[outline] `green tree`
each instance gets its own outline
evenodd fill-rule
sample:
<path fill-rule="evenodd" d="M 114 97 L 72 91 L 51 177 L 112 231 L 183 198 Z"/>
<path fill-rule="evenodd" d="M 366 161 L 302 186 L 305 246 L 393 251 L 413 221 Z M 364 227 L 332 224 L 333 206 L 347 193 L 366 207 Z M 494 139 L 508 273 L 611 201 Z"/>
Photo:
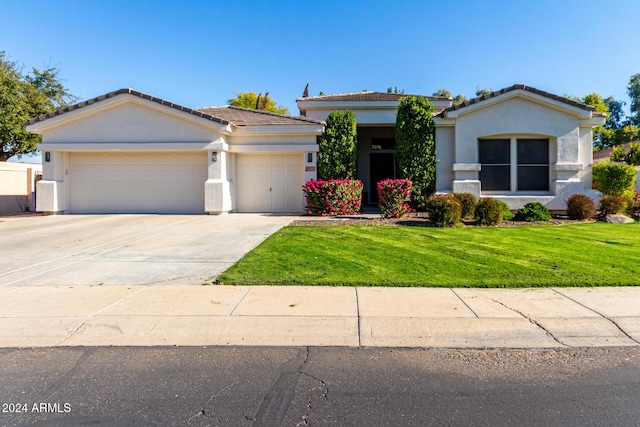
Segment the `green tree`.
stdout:
<path fill-rule="evenodd" d="M 485 88 L 477 88 L 475 92 L 476 97 L 479 97 L 492 92 L 492 90 Z"/>
<path fill-rule="evenodd" d="M 403 94 L 405 93 L 405 89 L 399 90 L 397 86 L 394 87 L 391 87 L 387 88 L 387 93 L 399 94 Z"/>
<path fill-rule="evenodd" d="M 623 109 L 625 102 L 615 100 L 613 96 L 610 96 L 606 98 L 605 97 L 604 102 L 608 108 L 609 114 L 607 121 L 604 126 L 607 129 L 617 129 L 625 125 L 625 117 Z"/>
<path fill-rule="evenodd" d="M 35 153 L 37 144 L 41 141 L 40 136 L 27 132 L 24 126 L 24 122 L 30 119 L 63 107 L 76 100 L 60 81 L 58 76 L 59 70 L 52 66 L 41 71 L 33 68 L 30 74 L 24 74 L 16 61 L 7 60 L 4 51 L 0 51 L 0 161 L 5 161 L 14 156 L 20 157 L 24 154 Z"/>
<path fill-rule="evenodd" d="M 631 76 L 629 83 L 627 87 L 627 92 L 629 97 L 631 101 L 630 106 L 630 114 L 629 120 L 632 124 L 636 126 L 640 126 L 640 72 Z"/>
<path fill-rule="evenodd" d="M 269 98 L 269 91 L 263 97 L 262 93 L 257 94 L 252 91 L 247 92 L 237 92 L 236 97 L 227 101 L 229 105 L 239 107 L 264 111 L 287 115 L 290 113 L 286 106 L 276 105 L 276 102 Z"/>
<path fill-rule="evenodd" d="M 434 106 L 425 98 L 415 97 L 406 97 L 401 99 L 399 104 L 395 129 L 396 153 L 400 177 L 413 181 L 411 199 L 413 206 L 420 209 L 424 208 L 427 198 L 435 191 L 436 169 L 435 136 L 435 127 L 433 119 Z"/>
<path fill-rule="evenodd" d="M 354 178 L 356 175 L 356 154 L 357 144 L 356 121 L 355 116 L 352 111 L 347 110 L 343 112 L 339 111 L 334 111 L 329 114 L 326 121 L 325 132 L 318 137 L 319 145 L 319 155 L 317 163 L 319 179 L 343 179 Z"/>
<path fill-rule="evenodd" d="M 466 97 L 464 95 L 460 94 L 453 96 L 451 92 L 445 88 L 441 88 L 432 94 L 434 96 L 439 96 L 452 98 L 453 100 L 452 104 L 455 106 L 460 104 L 466 101 Z"/>

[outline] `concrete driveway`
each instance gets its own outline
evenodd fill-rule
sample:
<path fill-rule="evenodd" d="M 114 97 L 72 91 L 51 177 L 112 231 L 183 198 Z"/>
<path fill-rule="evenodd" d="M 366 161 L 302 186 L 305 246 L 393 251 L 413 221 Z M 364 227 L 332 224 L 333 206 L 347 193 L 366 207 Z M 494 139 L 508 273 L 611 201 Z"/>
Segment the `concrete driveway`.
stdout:
<path fill-rule="evenodd" d="M 164 284 L 190 284 L 197 285 L 209 282 L 270 235 L 293 220 L 294 216 L 279 216 L 256 214 L 233 214 L 217 216 L 159 215 L 76 215 L 38 216 L 22 218 L 0 218 L 0 287 L 14 285 L 67 285 L 74 286 Z"/>

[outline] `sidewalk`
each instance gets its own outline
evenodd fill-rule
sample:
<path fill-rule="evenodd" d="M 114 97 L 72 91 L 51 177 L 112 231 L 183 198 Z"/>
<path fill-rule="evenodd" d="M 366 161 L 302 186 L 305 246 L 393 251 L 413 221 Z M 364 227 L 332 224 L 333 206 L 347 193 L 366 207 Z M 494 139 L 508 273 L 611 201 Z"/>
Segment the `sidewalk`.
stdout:
<path fill-rule="evenodd" d="M 12 286 L 0 288 L 0 347 L 99 346 L 145 346 L 168 345 L 193 346 L 220 345 L 416 347 L 443 348 L 536 348 L 640 345 L 640 287 L 596 288 L 549 288 L 514 290 L 492 289 L 300 287 L 251 287 L 182 285 L 156 286 L 113 286 L 84 287 L 54 286 Z"/>

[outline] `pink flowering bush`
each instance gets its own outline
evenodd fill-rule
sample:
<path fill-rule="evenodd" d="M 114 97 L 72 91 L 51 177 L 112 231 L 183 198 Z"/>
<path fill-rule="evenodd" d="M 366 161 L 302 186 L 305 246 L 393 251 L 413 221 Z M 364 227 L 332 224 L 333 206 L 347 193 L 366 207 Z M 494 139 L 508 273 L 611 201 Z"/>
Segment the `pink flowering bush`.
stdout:
<path fill-rule="evenodd" d="M 401 218 L 407 216 L 414 211 L 408 204 L 411 195 L 412 181 L 405 179 L 387 179 L 377 183 L 377 187 L 379 199 L 379 206 L 385 218 Z"/>
<path fill-rule="evenodd" d="M 361 208 L 363 183 L 358 180 L 342 179 L 344 180 L 313 180 L 307 181 L 303 187 L 306 200 L 306 213 L 309 215 L 320 216 L 353 215 L 359 213 Z"/>

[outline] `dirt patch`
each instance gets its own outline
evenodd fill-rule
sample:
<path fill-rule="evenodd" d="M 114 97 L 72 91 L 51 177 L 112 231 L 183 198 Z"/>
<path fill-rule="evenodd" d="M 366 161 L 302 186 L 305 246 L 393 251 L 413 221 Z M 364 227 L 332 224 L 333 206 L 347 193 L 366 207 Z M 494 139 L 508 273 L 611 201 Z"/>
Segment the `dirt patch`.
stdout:
<path fill-rule="evenodd" d="M 350 225 L 367 226 L 418 226 L 427 227 L 431 226 L 426 215 L 422 214 L 408 218 L 384 218 L 380 215 L 354 216 L 319 217 L 315 220 L 313 216 L 308 219 L 295 220 L 290 224 L 294 226 L 346 226 Z M 555 215 L 550 221 L 542 222 L 504 221 L 496 227 L 510 227 L 540 225 L 562 225 L 595 222 L 595 219 L 587 220 L 572 220 L 565 216 L 559 215 Z M 464 220 L 460 226 L 465 227 L 484 227 L 471 220 Z"/>

